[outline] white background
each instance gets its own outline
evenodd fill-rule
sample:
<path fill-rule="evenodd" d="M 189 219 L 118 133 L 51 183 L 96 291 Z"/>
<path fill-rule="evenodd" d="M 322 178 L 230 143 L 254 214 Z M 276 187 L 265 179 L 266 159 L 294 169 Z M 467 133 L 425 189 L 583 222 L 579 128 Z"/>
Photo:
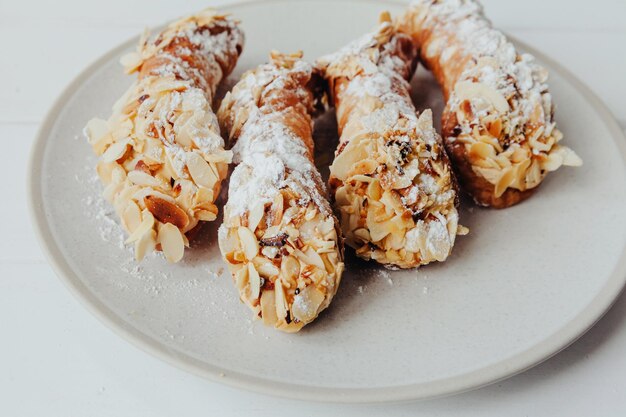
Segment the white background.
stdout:
<path fill-rule="evenodd" d="M 526 373 L 481 390 L 437 400 L 392 406 L 352 406 L 297 402 L 258 395 L 225 387 L 190 375 L 141 352 L 103 326 L 70 295 L 43 259 L 28 219 L 25 185 L 28 154 L 38 127 L 53 100 L 73 78 L 98 56 L 148 27 L 212 4 L 205 1 L 108 0 L 99 2 L 67 0 L 45 2 L 0 0 L 0 144 L 0 416 L 165 416 L 198 415 L 227 417 L 232 415 L 279 416 L 318 416 L 421 415 L 436 416 L 459 415 L 492 416 L 626 416 L 626 297 L 622 296 L 612 310 L 586 335 L 567 350 Z M 626 0 L 552 0 L 484 1 L 487 13 L 498 26 L 561 62 L 591 87 L 606 102 L 622 126 L 626 129 Z"/>

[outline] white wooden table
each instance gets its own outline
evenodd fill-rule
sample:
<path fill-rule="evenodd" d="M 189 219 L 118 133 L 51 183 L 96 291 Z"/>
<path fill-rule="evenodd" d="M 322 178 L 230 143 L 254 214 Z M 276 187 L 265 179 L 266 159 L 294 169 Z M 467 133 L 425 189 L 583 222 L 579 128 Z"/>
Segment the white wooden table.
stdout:
<path fill-rule="evenodd" d="M 101 54 L 145 28 L 210 5 L 202 1 L 175 2 L 111 0 L 104 2 L 61 0 L 53 2 L 0 0 L 0 78 L 4 84 L 0 92 L 0 139 L 2 147 L 0 166 L 0 237 L 0 416 L 165 416 L 194 415 L 319 416 L 415 415 L 536 416 L 626 416 L 626 296 L 584 337 L 562 353 L 526 373 L 480 390 L 439 400 L 393 406 L 346 406 L 290 401 L 239 391 L 189 375 L 142 352 L 107 329 L 85 310 L 62 285 L 44 259 L 31 228 L 27 210 L 25 185 L 28 153 L 38 126 L 54 99 L 75 76 Z M 542 0 L 484 1 L 488 13 L 498 26 L 558 60 L 589 85 L 608 105 L 626 129 L 626 2 L 621 0 L 571 1 Z"/>

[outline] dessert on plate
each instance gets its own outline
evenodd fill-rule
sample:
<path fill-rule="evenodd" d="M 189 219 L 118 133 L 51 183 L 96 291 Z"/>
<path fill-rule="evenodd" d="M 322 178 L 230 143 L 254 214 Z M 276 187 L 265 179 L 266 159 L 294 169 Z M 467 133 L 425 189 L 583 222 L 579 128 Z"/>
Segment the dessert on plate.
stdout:
<path fill-rule="evenodd" d="M 328 84 L 329 95 L 335 108 L 340 138 L 336 156 L 330 168 L 330 189 L 347 244 L 355 248 L 360 257 L 373 260 L 390 267 L 411 268 L 437 261 L 443 261 L 450 255 L 458 230 L 457 193 L 455 179 L 440 137 L 433 128 L 431 111 L 427 110 L 418 115 L 410 97 L 408 80 L 412 77 L 415 67 L 416 51 L 409 36 L 396 31 L 388 14 L 383 12 L 378 28 L 335 53 L 320 59 L 317 64 Z"/>
<path fill-rule="evenodd" d="M 570 149 L 559 143 L 563 136 L 556 126 L 552 98 L 547 85 L 548 73 L 530 54 L 520 53 L 501 31 L 494 29 L 477 0 L 415 0 L 397 22 L 398 30 L 411 36 L 419 51 L 421 62 L 433 72 L 443 90 L 446 104 L 442 118 L 442 133 L 447 149 L 461 186 L 480 205 L 498 208 L 509 207 L 529 197 L 549 172 L 558 169 L 561 165 L 578 166 L 583 161 Z"/>
<path fill-rule="evenodd" d="M 224 221 L 219 230 L 219 245 L 241 298 L 264 323 L 288 332 L 295 332 L 315 319 L 330 303 L 338 288 L 344 267 L 342 241 L 337 221 L 327 200 L 325 186 L 313 162 L 312 116 L 317 108 L 316 92 L 318 80 L 311 65 L 301 60 L 301 53 L 289 55 L 272 52 L 270 62 L 247 72 L 222 101 L 218 114 L 222 130 L 232 143 L 233 161 L 236 165 L 230 179 L 228 199 L 224 209 Z"/>
<path fill-rule="evenodd" d="M 219 210 L 214 203 L 231 159 L 231 151 L 226 151 L 211 104 L 219 82 L 233 70 L 242 49 L 244 36 L 236 21 L 213 10 L 209 9 L 175 22 L 153 38 L 142 37 L 136 52 L 123 57 L 122 61 L 127 73 L 138 73 L 137 79 L 113 107 L 113 113 L 108 120 L 92 119 L 85 128 L 85 133 L 99 159 L 97 166 L 98 175 L 105 186 L 104 195 L 114 206 L 124 228 L 130 234 L 126 242 L 134 244 L 136 260 L 141 260 L 145 254 L 159 248 L 169 262 L 180 261 L 188 242 L 186 235 L 202 221 L 214 221 Z"/>

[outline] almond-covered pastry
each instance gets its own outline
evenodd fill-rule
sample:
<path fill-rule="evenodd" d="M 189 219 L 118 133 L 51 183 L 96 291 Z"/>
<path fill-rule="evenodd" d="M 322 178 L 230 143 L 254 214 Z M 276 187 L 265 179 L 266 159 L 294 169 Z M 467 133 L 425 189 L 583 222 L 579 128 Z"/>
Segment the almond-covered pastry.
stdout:
<path fill-rule="evenodd" d="M 113 107 L 113 113 L 108 120 L 92 119 L 85 128 L 85 133 L 99 159 L 97 172 L 105 187 L 104 195 L 114 206 L 124 228 L 130 235 L 126 242 L 134 244 L 136 260 L 141 260 L 145 254 L 159 248 L 169 262 L 180 261 L 188 242 L 186 234 L 196 227 L 200 221 L 214 221 L 219 211 L 214 203 L 232 157 L 231 152 L 225 150 L 216 116 L 210 108 L 218 83 L 234 69 L 243 44 L 243 34 L 235 21 L 210 9 L 175 22 L 150 40 L 146 34 L 141 38 L 137 51 L 121 58 L 127 73 L 138 72 L 138 78 Z"/>
<path fill-rule="evenodd" d="M 513 44 L 485 18 L 481 5 L 475 0 L 417 0 L 412 3 L 408 10 L 398 21 L 398 29 L 411 36 L 419 49 L 421 61 L 432 71 L 442 87 L 447 102 L 442 119 L 442 126 L 445 143 L 462 187 L 481 205 L 502 208 L 516 204 L 530 196 L 548 173 L 563 165 L 578 166 L 583 162 L 572 150 L 558 143 L 564 135 L 555 127 L 554 106 L 547 85 L 548 73 L 531 55 L 518 52 Z"/>
<path fill-rule="evenodd" d="M 301 54 L 287 55 L 272 53 L 270 62 L 248 72 L 222 101 L 218 115 L 223 130 L 234 144 L 232 149 L 236 166 L 230 178 L 228 201 L 224 209 L 224 222 L 219 231 L 219 244 L 241 298 L 264 323 L 288 332 L 295 332 L 315 319 L 330 303 L 338 288 L 344 267 L 342 245 L 338 224 L 327 201 L 325 187 L 313 162 L 312 115 L 315 109 L 314 89 L 316 84 L 312 66 L 300 60 Z"/>
<path fill-rule="evenodd" d="M 396 32 L 387 13 L 382 13 L 379 28 L 332 55 L 319 60 L 318 65 L 328 82 L 330 95 L 335 107 L 340 136 L 340 143 L 330 170 L 331 192 L 347 244 L 355 248 L 358 255 L 366 259 L 373 259 L 389 267 L 412 268 L 435 261 L 444 261 L 452 250 L 458 230 L 457 196 L 454 177 L 442 143 L 432 124 L 432 113 L 429 109 L 418 115 L 409 95 L 409 80 L 414 72 L 416 51 L 409 37 Z"/>

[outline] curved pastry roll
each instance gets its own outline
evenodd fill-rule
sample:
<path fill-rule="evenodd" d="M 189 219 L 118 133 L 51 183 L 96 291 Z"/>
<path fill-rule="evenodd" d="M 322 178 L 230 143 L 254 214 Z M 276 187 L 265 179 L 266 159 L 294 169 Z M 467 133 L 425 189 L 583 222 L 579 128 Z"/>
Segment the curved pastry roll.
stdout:
<path fill-rule="evenodd" d="M 418 116 L 410 98 L 408 81 L 413 73 L 416 52 L 409 37 L 395 32 L 388 14 L 383 14 L 378 30 L 361 38 L 333 55 L 320 59 L 319 64 L 329 84 L 331 98 L 335 105 L 340 137 L 340 143 L 330 170 L 330 185 L 347 244 L 355 248 L 358 255 L 366 259 L 373 259 L 390 267 L 411 268 L 435 261 L 444 261 L 450 253 L 457 233 L 458 219 L 455 181 L 440 138 L 432 126 L 432 112 L 428 109 Z"/>
<path fill-rule="evenodd" d="M 242 48 L 243 35 L 236 22 L 212 10 L 205 11 L 175 22 L 150 41 L 144 34 L 136 52 L 121 58 L 127 73 L 139 72 L 138 78 L 114 106 L 112 115 L 108 120 L 92 119 L 85 129 L 85 133 L 96 154 L 100 156 L 96 170 L 105 186 L 104 196 L 113 204 L 125 230 L 130 234 L 126 242 L 134 243 L 136 260 L 141 260 L 145 254 L 156 248 L 162 250 L 169 262 L 179 262 L 188 243 L 186 234 L 197 226 L 199 222 L 215 220 L 218 210 L 214 204 L 231 158 L 231 153 L 225 150 L 216 117 L 210 106 L 218 83 L 233 70 Z"/>
<path fill-rule="evenodd" d="M 547 174 L 563 165 L 578 166 L 583 162 L 572 150 L 559 144 L 563 136 L 557 128 L 553 118 L 554 108 L 547 84 L 548 72 L 539 65 L 531 55 L 518 53 L 513 44 L 484 17 L 480 4 L 474 0 L 416 0 L 398 22 L 399 29 L 410 35 L 419 48 L 422 62 L 432 70 L 442 88 L 447 102 L 442 119 L 443 134 L 446 146 L 462 186 L 478 204 L 498 208 L 511 206 L 529 197 Z"/>
<path fill-rule="evenodd" d="M 242 299 L 264 323 L 288 332 L 294 332 L 315 319 L 330 303 L 337 290 L 344 267 L 342 245 L 337 222 L 325 197 L 325 187 L 313 163 L 312 114 L 315 109 L 313 72 L 310 65 L 300 60 L 302 54 L 288 55 L 273 53 L 270 62 L 244 74 L 241 80 L 223 100 L 218 113 L 221 126 L 235 144 L 232 148 L 236 165 L 230 180 L 228 200 L 224 210 L 224 222 L 219 231 L 219 245 Z"/>

